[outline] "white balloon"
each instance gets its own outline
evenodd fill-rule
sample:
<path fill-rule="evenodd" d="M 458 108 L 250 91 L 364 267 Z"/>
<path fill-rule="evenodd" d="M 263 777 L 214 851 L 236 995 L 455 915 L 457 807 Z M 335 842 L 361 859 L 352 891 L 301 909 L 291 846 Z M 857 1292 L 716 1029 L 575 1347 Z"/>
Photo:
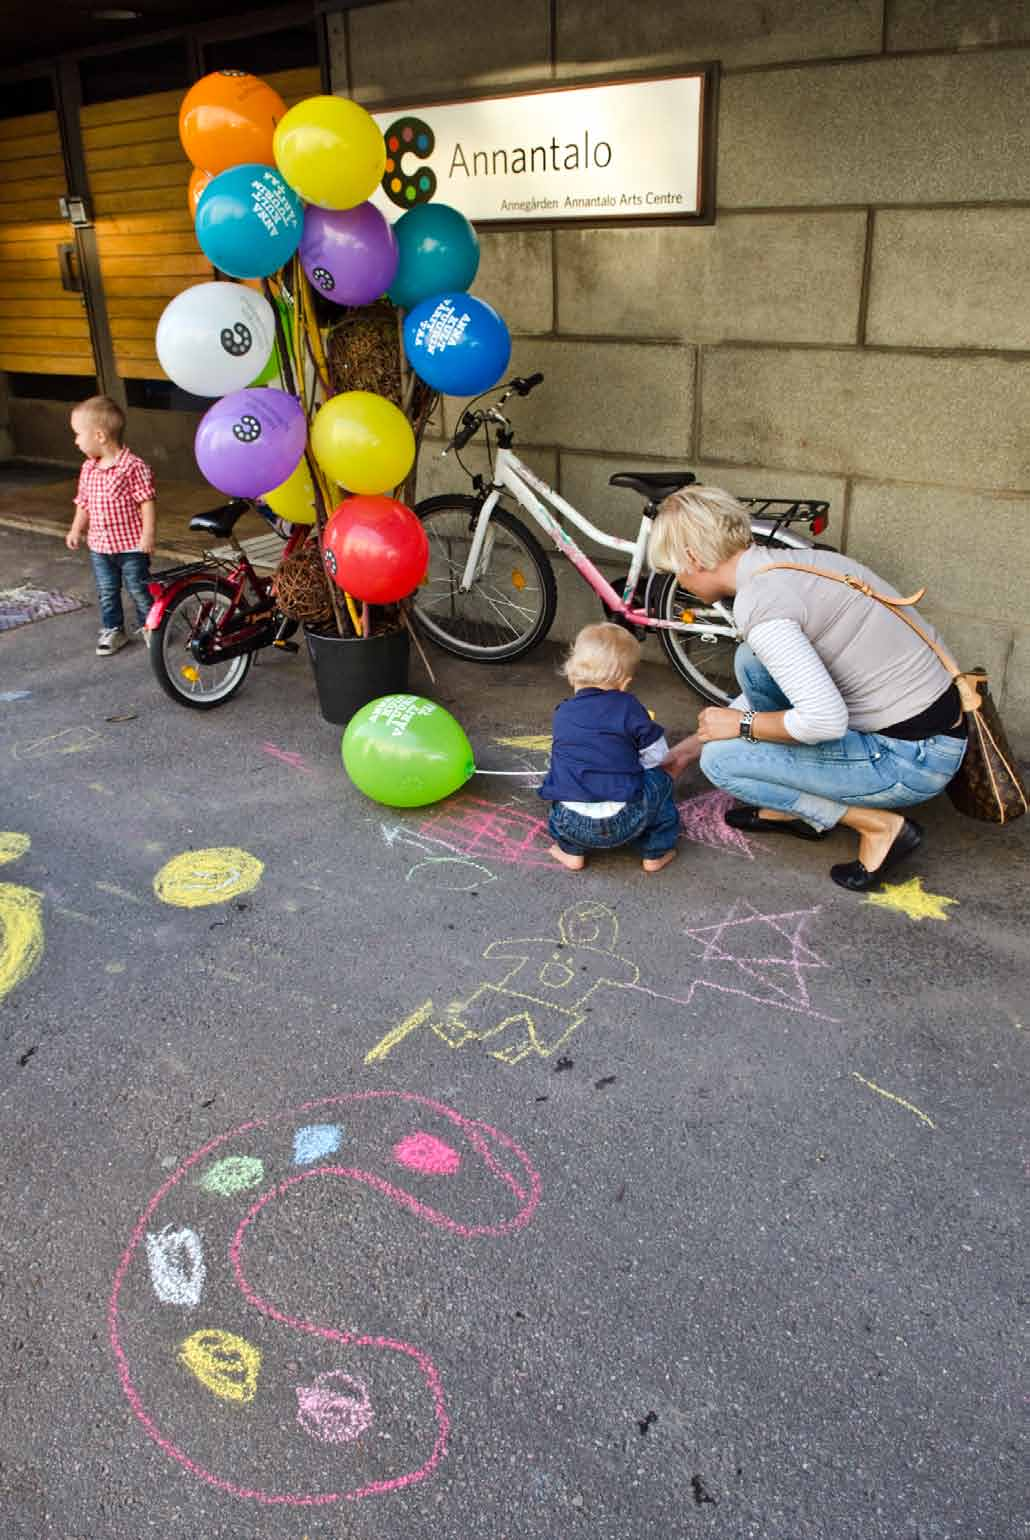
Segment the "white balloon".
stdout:
<path fill-rule="evenodd" d="M 220 397 L 247 386 L 261 373 L 270 358 L 275 340 L 274 311 L 264 296 L 244 285 L 212 280 L 181 291 L 167 306 L 159 319 L 156 336 L 156 353 L 166 375 L 183 390 L 203 397 Z"/>

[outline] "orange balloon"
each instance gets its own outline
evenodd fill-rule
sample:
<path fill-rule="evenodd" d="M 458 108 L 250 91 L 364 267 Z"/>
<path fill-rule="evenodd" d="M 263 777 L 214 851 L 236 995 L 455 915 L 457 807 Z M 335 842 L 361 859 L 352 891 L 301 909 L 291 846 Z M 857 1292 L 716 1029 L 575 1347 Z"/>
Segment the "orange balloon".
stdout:
<path fill-rule="evenodd" d="M 179 116 L 179 134 L 184 150 L 194 166 L 215 175 L 236 165 L 247 163 L 274 165 L 273 137 L 276 126 L 286 112 L 286 104 L 277 92 L 257 77 L 243 71 L 225 70 L 208 74 L 192 86 L 181 104 Z"/>
<path fill-rule="evenodd" d="M 188 187 L 188 202 L 191 216 L 195 218 L 199 199 L 204 190 L 213 179 L 212 173 L 195 167 L 190 177 Z"/>

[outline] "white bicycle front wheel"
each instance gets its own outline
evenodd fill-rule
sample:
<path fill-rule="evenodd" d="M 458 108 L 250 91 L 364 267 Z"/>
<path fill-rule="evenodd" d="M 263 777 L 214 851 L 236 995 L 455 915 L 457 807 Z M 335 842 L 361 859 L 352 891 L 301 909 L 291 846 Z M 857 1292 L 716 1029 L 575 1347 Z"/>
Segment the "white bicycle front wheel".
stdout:
<path fill-rule="evenodd" d="M 482 504 L 472 496 L 446 495 L 422 501 L 415 510 L 428 536 L 430 555 L 426 578 L 413 597 L 413 615 L 421 630 L 443 649 L 467 660 L 486 663 L 508 662 L 524 656 L 547 635 L 557 610 L 557 586 L 550 562 L 535 536 L 507 510 L 495 506 L 477 572 L 468 591 L 462 591 L 461 584 Z"/>

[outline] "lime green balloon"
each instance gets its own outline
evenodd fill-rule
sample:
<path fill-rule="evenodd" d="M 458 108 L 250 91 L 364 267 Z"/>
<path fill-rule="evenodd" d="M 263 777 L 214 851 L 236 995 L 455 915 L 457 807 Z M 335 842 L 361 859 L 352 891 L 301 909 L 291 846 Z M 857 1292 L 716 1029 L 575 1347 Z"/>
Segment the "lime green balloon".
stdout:
<path fill-rule="evenodd" d="M 390 807 L 416 807 L 439 801 L 463 786 L 475 771 L 473 752 L 464 730 L 450 713 L 430 700 L 406 693 L 381 697 L 361 708 L 349 722 L 342 739 L 343 764 L 353 783 L 370 799 Z"/>
<path fill-rule="evenodd" d="M 250 383 L 248 388 L 273 383 L 280 384 L 281 364 L 278 342 L 275 342 L 267 361 L 261 371 Z M 288 345 L 292 348 L 293 331 L 292 307 L 281 299 L 276 299 L 275 304 Z"/>

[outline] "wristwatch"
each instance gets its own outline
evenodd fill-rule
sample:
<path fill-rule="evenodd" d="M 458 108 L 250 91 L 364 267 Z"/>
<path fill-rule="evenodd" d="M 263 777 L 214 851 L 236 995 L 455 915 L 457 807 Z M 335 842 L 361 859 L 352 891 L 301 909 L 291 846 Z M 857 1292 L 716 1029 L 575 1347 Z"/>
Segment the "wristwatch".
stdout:
<path fill-rule="evenodd" d="M 753 743 L 757 741 L 754 736 L 752 726 L 755 714 L 754 710 L 748 710 L 741 715 L 739 726 L 739 736 L 749 743 Z"/>

